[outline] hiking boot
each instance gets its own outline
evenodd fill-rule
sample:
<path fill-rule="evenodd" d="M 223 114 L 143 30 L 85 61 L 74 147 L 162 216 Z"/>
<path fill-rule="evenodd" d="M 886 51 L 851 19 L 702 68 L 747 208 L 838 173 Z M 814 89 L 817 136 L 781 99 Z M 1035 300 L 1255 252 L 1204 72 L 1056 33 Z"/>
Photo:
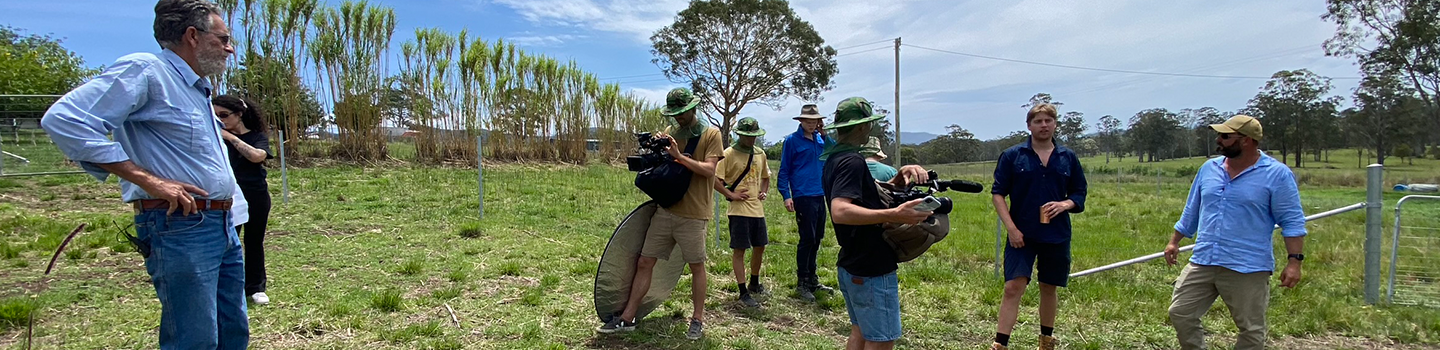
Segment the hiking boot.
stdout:
<path fill-rule="evenodd" d="M 1038 349 L 1043 350 L 1054 350 L 1058 344 L 1058 340 L 1052 336 L 1041 335 L 1039 339 L 1039 345 Z"/>
<path fill-rule="evenodd" d="M 768 291 L 764 286 L 759 283 L 753 283 L 747 287 L 750 292 L 756 294 L 766 294 Z"/>
<path fill-rule="evenodd" d="M 1005 346 L 998 343 L 992 343 L 992 346 L 989 348 L 992 350 L 1007 350 L 1009 349 Z"/>
<path fill-rule="evenodd" d="M 703 325 L 700 320 L 692 319 L 687 330 L 686 335 L 687 339 L 694 340 L 700 339 L 703 335 Z"/>
<path fill-rule="evenodd" d="M 620 316 L 615 316 L 609 321 L 596 329 L 597 332 L 603 334 L 611 334 L 619 332 L 630 332 L 636 330 L 636 324 L 637 323 L 623 320 Z"/>
<path fill-rule="evenodd" d="M 823 284 L 817 282 L 812 288 L 814 293 L 815 292 L 835 293 L 834 289 Z"/>
<path fill-rule="evenodd" d="M 754 308 L 755 307 L 759 307 L 759 304 L 749 293 L 739 295 L 739 301 L 744 305 L 748 307 Z"/>
<path fill-rule="evenodd" d="M 802 286 L 797 286 L 797 295 L 800 300 L 807 302 L 815 302 L 816 298 L 813 292 L 810 287 L 805 286 L 801 285 Z"/>

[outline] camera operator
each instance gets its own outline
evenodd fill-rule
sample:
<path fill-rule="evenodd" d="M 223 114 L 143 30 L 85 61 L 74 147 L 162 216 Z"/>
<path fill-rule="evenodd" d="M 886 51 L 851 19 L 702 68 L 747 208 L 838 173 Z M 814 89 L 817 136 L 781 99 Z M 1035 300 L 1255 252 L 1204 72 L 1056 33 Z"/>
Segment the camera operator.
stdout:
<path fill-rule="evenodd" d="M 597 332 L 607 334 L 619 331 L 634 331 L 636 324 L 636 314 L 643 298 L 650 288 L 653 269 L 658 259 L 668 258 L 677 244 L 692 274 L 692 299 L 694 310 L 686 336 L 690 339 L 697 339 L 703 335 L 704 302 L 706 295 L 706 227 L 710 217 L 713 201 L 710 193 L 715 177 L 716 164 L 722 158 L 721 135 L 718 129 L 708 126 L 696 118 L 696 108 L 700 101 L 688 88 L 675 88 L 668 93 L 663 115 L 674 118 L 675 124 L 656 137 L 669 140 L 666 150 L 673 159 L 694 173 L 684 197 L 676 204 L 667 208 L 659 208 L 652 219 L 638 261 L 628 301 L 620 316 L 597 328 Z M 695 155 L 682 154 L 681 150 L 696 141 Z"/>
<path fill-rule="evenodd" d="M 866 141 L 875 121 L 885 116 L 874 115 L 871 103 L 857 96 L 841 101 L 836 111 L 834 123 L 825 129 L 838 129 L 837 141 L 826 148 L 821 157 L 825 159 L 822 180 L 838 242 L 841 248 L 837 262 L 838 285 L 845 299 L 851 327 L 846 349 L 891 349 L 901 334 L 897 268 L 897 255 L 884 240 L 882 223 L 917 224 L 929 217 L 932 213 L 913 209 L 924 200 L 912 200 L 892 209 L 885 205 L 864 158 L 859 152 Z M 891 183 L 899 186 L 928 181 L 926 170 L 911 164 L 901 168 Z"/>
<path fill-rule="evenodd" d="M 1082 167 L 1075 153 L 1054 141 L 1057 111 L 1052 104 L 1039 104 L 1030 109 L 1026 117 L 1027 127 L 1031 134 L 1029 139 L 1004 151 L 997 161 L 992 188 L 992 201 L 1007 230 L 1009 243 L 1004 252 L 1004 289 L 996 336 L 992 349 L 1006 349 L 1018 315 L 1019 304 L 1030 279 L 1032 270 L 1036 271 L 1040 287 L 1040 350 L 1054 349 L 1057 343 L 1053 334 L 1058 305 L 1057 287 L 1066 287 L 1071 262 L 1070 249 L 1071 227 L 1068 213 L 1083 212 L 1087 189 Z M 1010 196 L 1012 201 L 1007 208 L 1005 196 Z"/>

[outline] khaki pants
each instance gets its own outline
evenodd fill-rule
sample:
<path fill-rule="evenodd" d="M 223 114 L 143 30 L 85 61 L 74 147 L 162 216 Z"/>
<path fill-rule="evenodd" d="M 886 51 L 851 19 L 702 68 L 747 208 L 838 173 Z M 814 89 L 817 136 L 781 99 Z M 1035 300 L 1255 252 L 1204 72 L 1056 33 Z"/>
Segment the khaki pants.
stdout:
<path fill-rule="evenodd" d="M 1268 306 L 1270 272 L 1260 272 L 1244 274 L 1223 267 L 1187 264 L 1176 282 L 1169 311 L 1169 316 L 1182 349 L 1204 349 L 1205 333 L 1200 319 L 1213 304 L 1217 296 L 1224 300 L 1239 331 L 1235 349 L 1263 349 L 1266 339 L 1266 310 Z"/>
<path fill-rule="evenodd" d="M 692 264 L 705 262 L 707 257 L 705 248 L 706 238 L 706 220 L 695 219 L 678 216 L 666 208 L 659 208 L 652 218 L 641 252 L 642 256 L 665 260 L 670 257 L 674 248 L 679 245 L 685 263 Z"/>

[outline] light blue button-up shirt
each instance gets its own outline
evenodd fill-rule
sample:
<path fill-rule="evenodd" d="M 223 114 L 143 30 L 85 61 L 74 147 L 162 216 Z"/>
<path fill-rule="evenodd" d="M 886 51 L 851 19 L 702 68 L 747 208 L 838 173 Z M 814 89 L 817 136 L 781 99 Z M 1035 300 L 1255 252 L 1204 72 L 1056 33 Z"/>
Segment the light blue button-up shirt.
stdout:
<path fill-rule="evenodd" d="M 1231 179 L 1224 165 L 1224 157 L 1217 157 L 1204 163 L 1199 170 L 1193 183 L 1182 216 L 1173 228 L 1186 237 L 1198 237 L 1190 262 L 1200 265 L 1225 267 L 1240 273 L 1274 272 L 1273 232 L 1277 224 L 1281 227 L 1283 237 L 1301 237 L 1306 235 L 1305 220 L 1294 175 L 1286 165 L 1262 153 L 1257 163 Z"/>
<path fill-rule="evenodd" d="M 235 181 L 219 134 L 221 127 L 214 114 L 210 99 L 212 87 L 208 81 L 198 76 L 182 58 L 168 49 L 157 53 L 138 53 L 121 57 L 101 74 L 62 97 L 45 114 L 40 124 L 61 151 L 101 182 L 111 174 L 95 165 L 129 161 L 159 177 L 194 185 L 209 193 L 203 199 L 231 199 Z M 121 178 L 122 197 L 125 202 L 155 198 L 136 185 Z M 113 133 L 113 140 L 106 137 Z"/>

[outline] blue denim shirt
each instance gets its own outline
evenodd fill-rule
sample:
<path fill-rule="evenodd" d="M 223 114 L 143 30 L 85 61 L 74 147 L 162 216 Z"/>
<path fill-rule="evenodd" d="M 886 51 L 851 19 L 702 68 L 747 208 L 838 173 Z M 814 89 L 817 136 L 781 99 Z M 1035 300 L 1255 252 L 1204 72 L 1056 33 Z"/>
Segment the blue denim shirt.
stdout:
<path fill-rule="evenodd" d="M 203 199 L 231 199 L 235 181 L 219 133 L 222 128 L 215 117 L 210 100 L 212 87 L 208 81 L 198 76 L 182 58 L 167 49 L 157 54 L 139 53 L 121 57 L 101 74 L 62 97 L 45 114 L 40 124 L 61 151 L 98 180 L 104 181 L 111 173 L 95 165 L 129 161 L 159 177 L 195 185 L 208 193 Z M 154 198 L 132 183 L 121 178 L 122 197 L 125 202 Z"/>
<path fill-rule="evenodd" d="M 1292 171 L 1285 165 L 1262 153 L 1257 163 L 1231 179 L 1225 167 L 1224 157 L 1217 157 L 1205 162 L 1199 170 L 1192 185 L 1184 210 L 1174 229 L 1186 237 L 1198 237 L 1190 261 L 1194 264 L 1225 267 L 1240 273 L 1269 272 L 1274 270 L 1273 233 L 1276 225 L 1281 226 L 1283 237 L 1303 237 L 1307 233 L 1297 185 Z"/>
<path fill-rule="evenodd" d="M 1042 165 L 1038 155 L 1031 146 L 1029 139 L 1008 149 L 1001 154 L 996 166 L 992 194 L 1010 196 L 1010 213 L 1012 220 L 1027 242 L 1050 243 L 1064 243 L 1069 241 L 1072 233 L 1068 214 L 1084 212 L 1087 192 L 1087 184 L 1082 167 L 1075 153 L 1057 142 L 1055 148 L 1051 153 L 1046 166 Z M 1076 205 L 1067 213 L 1062 213 L 1051 219 L 1048 224 L 1040 224 L 1040 207 L 1047 202 L 1072 200 Z"/>
<path fill-rule="evenodd" d="M 803 127 L 797 127 L 796 131 L 784 138 L 781 160 L 778 176 L 777 187 L 783 199 L 790 199 L 794 197 L 811 197 L 824 195 L 822 181 L 824 162 L 819 159 L 826 145 L 832 141 L 818 133 L 813 134 L 813 139 L 805 137 Z"/>

